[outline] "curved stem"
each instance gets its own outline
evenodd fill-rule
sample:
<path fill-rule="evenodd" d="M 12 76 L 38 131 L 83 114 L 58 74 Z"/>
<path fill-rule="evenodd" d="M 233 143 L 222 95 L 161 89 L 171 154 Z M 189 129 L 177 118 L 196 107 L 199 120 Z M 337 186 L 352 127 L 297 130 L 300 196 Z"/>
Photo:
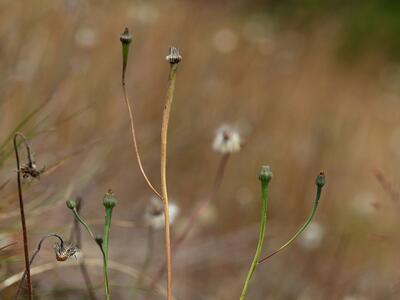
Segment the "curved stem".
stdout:
<path fill-rule="evenodd" d="M 25 137 L 23 134 L 17 132 L 14 136 L 13 143 L 16 157 L 17 171 L 17 182 L 19 199 L 20 213 L 22 227 L 24 251 L 25 265 L 28 289 L 28 300 L 32 300 L 33 296 L 32 295 L 32 289 L 30 272 L 29 257 L 28 242 L 26 224 L 23 199 L 21 183 L 21 176 L 20 161 L 17 142 L 17 138 L 20 137 L 25 144 L 29 158 L 30 149 Z"/>
<path fill-rule="evenodd" d="M 166 163 L 167 157 L 167 142 L 168 126 L 170 114 L 173 98 L 175 87 L 176 78 L 177 64 L 171 64 L 167 93 L 166 98 L 166 103 L 164 108 L 163 115 L 161 133 L 161 183 L 162 197 L 164 208 L 165 234 L 165 239 L 167 274 L 167 290 L 168 300 L 172 299 L 172 265 L 171 248 L 170 235 L 169 212 L 169 207 L 167 185 Z"/>
<path fill-rule="evenodd" d="M 85 228 L 86 229 L 93 240 L 96 240 L 95 237 L 94 233 L 92 231 L 89 226 L 83 219 L 79 214 L 79 213 L 75 207 L 73 210 L 72 208 L 73 213 L 75 217 Z"/>
<path fill-rule="evenodd" d="M 40 252 L 41 248 L 42 245 L 45 240 L 51 237 L 55 237 L 59 239 L 61 247 L 63 247 L 64 242 L 62 238 L 58 234 L 52 233 L 42 237 L 42 238 L 39 242 L 37 248 L 33 254 L 29 262 L 29 266 L 30 268 L 32 264 L 38 253 Z M 15 299 L 18 299 L 20 293 L 22 288 L 22 284 L 24 280 L 27 275 L 27 270 L 25 270 L 19 283 L 15 297 Z"/>
<path fill-rule="evenodd" d="M 316 196 L 310 213 L 306 221 L 305 222 L 301 227 L 286 243 L 276 250 L 267 256 L 261 259 L 258 263 L 260 264 L 264 262 L 281 251 L 283 250 L 291 244 L 298 236 L 304 232 L 311 222 L 317 210 L 321 193 L 322 187 L 317 187 Z"/>
<path fill-rule="evenodd" d="M 262 204 L 261 216 L 260 229 L 259 238 L 256 250 L 256 252 L 247 275 L 241 295 L 239 300 L 244 300 L 246 296 L 249 285 L 251 279 L 258 262 L 259 258 L 261 254 L 263 244 L 265 235 L 265 230 L 267 218 L 267 210 L 268 188 L 268 182 L 264 181 L 261 181 Z"/>
<path fill-rule="evenodd" d="M 82 257 L 79 261 L 79 267 L 87 289 L 88 297 L 91 300 L 97 300 L 97 299 L 90 276 L 85 263 L 85 259 Z M 82 249 L 82 245 L 81 230 L 77 218 L 74 218 L 73 226 L 71 230 L 69 242 L 70 241 L 71 244 L 73 240 L 74 235 L 76 243 L 75 241 L 76 246 L 80 249 Z M 76 209 L 79 214 L 83 202 L 81 197 L 77 197 L 76 204 Z"/>
<path fill-rule="evenodd" d="M 156 196 L 162 199 L 161 195 L 155 188 L 152 184 L 147 176 L 141 161 L 141 159 L 137 143 L 134 122 L 134 118 L 133 109 L 130 104 L 127 93 L 125 82 L 125 77 L 127 64 L 128 60 L 129 50 L 130 41 L 125 43 L 121 39 L 122 45 L 122 53 L 123 61 L 122 76 L 122 80 L 123 97 L 125 102 L 127 106 L 128 111 L 130 120 L 131 132 L 134 149 L 138 163 L 140 171 L 148 186 L 153 192 Z M 126 28 L 124 33 L 126 38 L 130 38 L 127 28 Z"/>

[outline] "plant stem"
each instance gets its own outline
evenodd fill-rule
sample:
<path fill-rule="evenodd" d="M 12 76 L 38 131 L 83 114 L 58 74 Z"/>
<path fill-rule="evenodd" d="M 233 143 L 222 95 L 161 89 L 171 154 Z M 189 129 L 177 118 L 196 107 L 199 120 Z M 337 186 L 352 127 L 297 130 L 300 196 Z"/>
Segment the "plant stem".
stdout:
<path fill-rule="evenodd" d="M 198 207 L 194 210 L 190 216 L 188 221 L 182 232 L 172 243 L 172 257 L 176 254 L 181 244 L 184 242 L 195 225 L 201 213 L 215 197 L 221 185 L 227 163 L 231 154 L 224 154 L 221 158 L 214 180 L 211 191 L 209 192 L 208 196 L 203 199 L 200 203 Z M 156 285 L 161 277 L 164 273 L 166 268 L 166 264 L 164 263 L 157 272 L 155 277 L 154 277 L 150 286 L 150 289 L 153 289 Z"/>
<path fill-rule="evenodd" d="M 103 238 L 101 244 L 101 248 L 103 256 L 104 277 L 105 291 L 106 300 L 110 299 L 109 279 L 108 272 L 108 265 L 109 243 L 109 236 L 110 232 L 111 222 L 113 207 L 116 205 L 117 201 L 111 189 L 105 195 L 103 199 L 103 204 L 105 208 L 105 216 L 104 231 Z"/>
<path fill-rule="evenodd" d="M 94 291 L 94 288 L 87 269 L 83 256 L 80 260 L 79 265 L 82 276 L 85 282 L 86 288 L 87 288 L 88 298 L 91 300 L 97 300 L 97 298 Z M 74 223 L 71 232 L 70 242 L 72 242 L 72 237 L 75 236 L 76 242 L 75 241 L 76 246 L 80 249 L 82 249 L 82 243 L 81 232 L 79 224 L 79 222 L 76 217 L 75 219 L 74 217 Z M 79 213 L 82 206 L 82 198 L 78 197 L 76 203 L 76 209 L 78 213 Z"/>
<path fill-rule="evenodd" d="M 20 213 L 23 235 L 24 252 L 25 264 L 27 281 L 28 289 L 28 300 L 32 300 L 33 296 L 32 295 L 32 289 L 30 272 L 29 257 L 28 242 L 27 235 L 26 222 L 25 217 L 23 200 L 21 182 L 21 175 L 20 162 L 17 142 L 17 138 L 20 137 L 23 141 L 26 147 L 28 153 L 30 153 L 29 146 L 24 135 L 19 132 L 15 133 L 13 141 L 16 158 L 17 170 L 17 180 L 19 200 Z"/>
<path fill-rule="evenodd" d="M 96 240 L 94 233 L 92 231 L 89 226 L 83 219 L 79 214 L 79 213 L 76 208 L 73 208 L 72 210 L 75 217 L 85 228 L 86 229 L 93 240 Z"/>
<path fill-rule="evenodd" d="M 260 176 L 261 186 L 262 202 L 261 217 L 259 237 L 255 255 L 252 262 L 246 278 L 242 292 L 239 300 L 244 300 L 248 291 L 249 283 L 251 279 L 260 257 L 265 236 L 265 230 L 267 218 L 267 211 L 268 189 L 268 185 L 273 173 L 268 173 L 269 178 L 263 178 L 263 172 Z M 270 172 L 269 167 L 267 172 Z M 262 170 L 262 172 L 264 171 L 266 170 Z"/>
<path fill-rule="evenodd" d="M 123 97 L 125 102 L 127 106 L 128 111 L 130 120 L 131 132 L 134 149 L 140 170 L 140 171 L 148 186 L 154 193 L 158 198 L 162 199 L 161 195 L 155 188 L 152 184 L 147 175 L 142 164 L 137 142 L 134 121 L 134 116 L 133 109 L 130 104 L 130 102 L 128 98 L 127 91 L 125 83 L 125 75 L 127 64 L 129 52 L 129 47 L 131 38 L 128 31 L 127 27 L 124 32 L 121 36 L 122 48 L 123 61 L 122 76 L 122 81 Z"/>
<path fill-rule="evenodd" d="M 264 262 L 270 258 L 286 248 L 287 247 L 300 235 L 304 232 L 311 222 L 317 210 L 321 194 L 322 188 L 322 186 L 317 186 L 315 200 L 312 207 L 311 211 L 307 219 L 300 229 L 283 245 L 269 255 L 261 259 L 258 263 L 260 264 Z"/>
<path fill-rule="evenodd" d="M 111 222 L 112 212 L 112 208 L 106 208 L 105 222 L 104 227 L 104 232 L 102 248 L 103 249 L 104 269 L 105 286 L 106 290 L 106 299 L 109 300 L 110 298 L 109 282 L 108 275 L 108 263 L 109 243 L 109 237 Z"/>
<path fill-rule="evenodd" d="M 170 235 L 169 212 L 168 194 L 167 187 L 166 161 L 167 159 L 167 142 L 168 126 L 170 114 L 173 98 L 175 87 L 177 67 L 177 63 L 170 63 L 170 69 L 169 78 L 165 106 L 163 111 L 163 115 L 161 133 L 161 187 L 164 210 L 165 232 L 166 266 L 167 264 L 167 299 L 170 300 L 172 299 L 172 265 L 171 248 Z"/>

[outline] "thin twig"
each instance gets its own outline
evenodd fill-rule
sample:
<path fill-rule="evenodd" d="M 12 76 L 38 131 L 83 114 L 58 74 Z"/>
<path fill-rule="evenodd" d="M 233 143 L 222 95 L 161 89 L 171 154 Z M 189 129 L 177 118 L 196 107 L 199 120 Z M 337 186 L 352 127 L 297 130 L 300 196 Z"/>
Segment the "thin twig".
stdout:
<path fill-rule="evenodd" d="M 147 175 L 142 164 L 137 142 L 135 129 L 134 122 L 134 116 L 133 109 L 130 104 L 130 102 L 128 98 L 127 91 L 125 83 L 125 73 L 127 65 L 128 56 L 129 50 L 129 45 L 132 39 L 129 33 L 128 28 L 126 28 L 120 39 L 122 43 L 123 58 L 122 81 L 123 97 L 125 102 L 127 106 L 128 111 L 130 120 L 131 132 L 134 149 L 140 170 L 141 173 L 147 184 L 157 197 L 162 198 L 160 194 L 152 184 Z"/>
<path fill-rule="evenodd" d="M 167 286 L 168 300 L 172 299 L 172 264 L 171 249 L 170 234 L 169 211 L 169 207 L 167 185 L 167 176 L 166 172 L 167 156 L 167 139 L 169 119 L 175 88 L 176 76 L 178 63 L 180 62 L 181 58 L 179 54 L 179 49 L 172 47 L 170 49 L 170 54 L 166 57 L 170 64 L 170 70 L 166 98 L 166 102 L 164 107 L 161 131 L 161 185 L 162 197 L 164 208 L 165 237 L 166 262 L 167 268 Z"/>
<path fill-rule="evenodd" d="M 24 135 L 19 132 L 15 133 L 13 141 L 16 158 L 17 170 L 17 180 L 19 200 L 20 212 L 21 221 L 23 234 L 24 256 L 25 260 L 25 268 L 27 280 L 28 290 L 28 300 L 32 300 L 32 289 L 30 272 L 29 257 L 28 242 L 26 224 L 24 209 L 24 205 L 23 200 L 21 182 L 21 170 L 20 161 L 17 142 L 17 138 L 20 137 L 25 145 L 28 155 L 28 160 L 30 153 L 30 148 Z"/>

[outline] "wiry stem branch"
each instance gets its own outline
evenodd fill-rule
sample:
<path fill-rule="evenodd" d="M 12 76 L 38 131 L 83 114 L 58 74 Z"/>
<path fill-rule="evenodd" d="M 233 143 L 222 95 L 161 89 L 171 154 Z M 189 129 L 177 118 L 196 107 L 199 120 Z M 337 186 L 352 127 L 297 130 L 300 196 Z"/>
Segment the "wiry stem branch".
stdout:
<path fill-rule="evenodd" d="M 129 33 L 128 28 L 126 28 L 120 39 L 122 43 L 123 64 L 122 73 L 122 81 L 123 97 L 125 102 L 127 106 L 128 111 L 130 120 L 131 132 L 134 149 L 140 170 L 140 171 L 148 186 L 154 193 L 158 198 L 162 199 L 160 194 L 152 184 L 147 175 L 142 164 L 137 142 L 135 129 L 134 122 L 134 116 L 133 109 L 130 104 L 127 93 L 125 82 L 125 76 L 128 58 L 129 50 L 129 46 L 131 42 L 131 37 Z"/>
<path fill-rule="evenodd" d="M 24 256 L 25 260 L 25 265 L 28 289 L 28 300 L 32 300 L 32 289 L 30 271 L 29 257 L 28 242 L 26 224 L 23 199 L 22 193 L 21 174 L 21 170 L 19 154 L 18 149 L 17 138 L 20 137 L 25 145 L 26 147 L 28 157 L 28 161 L 30 161 L 30 148 L 25 136 L 22 134 L 17 132 L 14 136 L 13 143 L 16 157 L 17 171 L 17 180 L 19 200 L 20 212 L 21 221 L 23 234 Z"/>

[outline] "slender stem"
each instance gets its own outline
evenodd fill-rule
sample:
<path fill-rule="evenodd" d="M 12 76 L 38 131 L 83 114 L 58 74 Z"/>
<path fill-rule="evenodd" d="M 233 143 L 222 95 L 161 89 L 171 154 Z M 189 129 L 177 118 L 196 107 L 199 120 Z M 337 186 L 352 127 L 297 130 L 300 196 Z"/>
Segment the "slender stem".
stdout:
<path fill-rule="evenodd" d="M 130 104 L 130 102 L 128 98 L 127 91 L 125 83 L 125 76 L 128 58 L 129 52 L 129 46 L 131 41 L 131 37 L 127 28 L 126 29 L 122 36 L 121 34 L 122 50 L 123 61 L 122 76 L 122 81 L 123 97 L 125 102 L 127 106 L 128 111 L 130 120 L 131 132 L 134 149 L 140 170 L 140 171 L 148 186 L 154 193 L 158 198 L 162 199 L 160 194 L 152 184 L 147 175 L 142 164 L 137 142 L 135 129 L 134 122 L 134 116 L 133 109 Z"/>
<path fill-rule="evenodd" d="M 168 199 L 166 166 L 167 162 L 167 142 L 168 126 L 170 114 L 173 98 L 175 87 L 176 78 L 177 64 L 171 64 L 169 79 L 166 97 L 166 103 L 164 108 L 163 115 L 161 133 L 161 183 L 162 197 L 164 208 L 165 234 L 165 241 L 167 273 L 167 298 L 168 300 L 172 299 L 172 265 L 171 248 L 170 235 L 169 212 L 169 204 Z"/>
<path fill-rule="evenodd" d="M 38 253 L 40 252 L 41 248 L 42 245 L 45 240 L 51 237 L 55 237 L 59 239 L 61 247 L 63 247 L 64 242 L 62 238 L 58 234 L 52 233 L 42 237 L 42 238 L 39 242 L 37 248 L 33 254 L 29 262 L 29 266 L 30 268 L 32 264 Z M 23 274 L 19 283 L 15 297 L 16 300 L 17 300 L 20 294 L 22 288 L 22 284 L 24 280 L 27 275 L 27 269 L 26 269 Z"/>
<path fill-rule="evenodd" d="M 17 138 L 20 137 L 25 144 L 28 153 L 30 153 L 28 144 L 24 135 L 17 132 L 14 136 L 13 143 L 16 157 L 17 171 L 17 180 L 19 200 L 20 212 L 21 221 L 23 234 L 24 256 L 25 260 L 25 265 L 28 289 L 28 300 L 32 300 L 33 296 L 32 295 L 32 289 L 30 272 L 29 257 L 28 243 L 26 223 L 25 217 L 23 200 L 21 182 L 21 176 L 20 161 L 17 143 Z"/>
<path fill-rule="evenodd" d="M 79 213 L 76 208 L 73 208 L 72 210 L 75 217 L 85 228 L 93 240 L 96 240 L 94 233 L 92 231 L 89 226 L 83 219 L 79 214 Z"/>
<path fill-rule="evenodd" d="M 176 255 L 177 252 L 181 245 L 186 239 L 191 231 L 194 227 L 203 210 L 205 209 L 218 192 L 222 182 L 228 160 L 229 160 L 230 154 L 224 154 L 221 158 L 214 180 L 211 190 L 207 197 L 202 200 L 197 208 L 191 214 L 187 223 L 182 232 L 172 243 L 172 256 Z M 166 264 L 164 263 L 157 272 L 150 286 L 150 290 L 154 288 L 164 273 L 166 269 Z"/>
<path fill-rule="evenodd" d="M 88 297 L 91 300 L 97 300 L 97 298 L 95 294 L 93 284 L 90 278 L 89 273 L 86 266 L 84 258 L 81 258 L 79 262 L 79 267 L 87 289 Z M 71 232 L 70 242 L 72 242 L 72 237 L 75 236 L 76 242 L 75 241 L 76 246 L 80 249 L 82 248 L 82 243 L 81 232 L 79 224 L 79 222 L 75 217 L 74 219 L 74 223 Z M 82 206 L 82 198 L 78 197 L 78 198 L 76 202 L 76 209 L 78 213 L 79 213 Z"/>
<path fill-rule="evenodd" d="M 261 259 L 258 263 L 260 264 L 264 262 L 270 258 L 286 248 L 287 247 L 300 235 L 304 232 L 311 222 L 315 214 L 316 213 L 320 198 L 322 187 L 317 186 L 316 196 L 310 213 L 306 221 L 305 222 L 297 232 L 284 244 L 279 248 L 267 256 Z"/>
<path fill-rule="evenodd" d="M 108 276 L 108 264 L 106 255 L 104 250 L 101 246 L 100 248 L 102 253 L 103 263 L 104 282 L 105 292 L 105 296 L 106 300 L 109 300 L 110 298 L 110 294 Z"/>
<path fill-rule="evenodd" d="M 106 208 L 105 211 L 106 211 L 104 229 L 104 233 L 102 247 L 103 252 L 104 268 L 105 289 L 106 293 L 106 299 L 109 300 L 110 298 L 109 280 L 108 277 L 108 263 L 109 243 L 109 237 L 111 222 L 112 212 L 112 208 Z"/>
<path fill-rule="evenodd" d="M 260 228 L 259 237 L 255 255 L 252 262 L 246 278 L 242 292 L 239 300 L 244 300 L 248 291 L 249 283 L 251 279 L 258 262 L 259 258 L 261 254 L 263 244 L 265 235 L 265 230 L 267 218 L 267 210 L 268 188 L 268 181 L 261 180 L 262 205 L 261 216 Z"/>

